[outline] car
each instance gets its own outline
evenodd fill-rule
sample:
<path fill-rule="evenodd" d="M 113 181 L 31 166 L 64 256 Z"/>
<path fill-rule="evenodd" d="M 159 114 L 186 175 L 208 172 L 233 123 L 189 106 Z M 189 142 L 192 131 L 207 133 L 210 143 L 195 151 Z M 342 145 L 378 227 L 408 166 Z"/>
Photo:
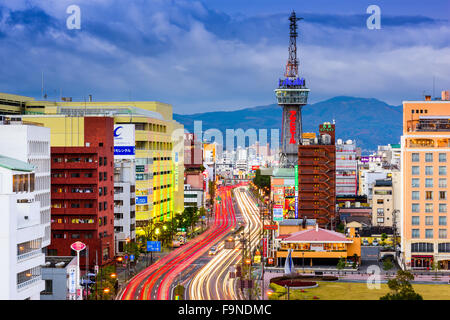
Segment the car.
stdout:
<path fill-rule="evenodd" d="M 217 252 L 217 250 L 218 252 L 217 247 L 213 246 L 214 247 L 211 247 L 208 254 L 211 255 L 216 255 Z"/>
<path fill-rule="evenodd" d="M 372 241 L 372 245 L 374 246 L 378 246 L 378 244 L 379 244 L 377 239 L 375 239 Z"/>

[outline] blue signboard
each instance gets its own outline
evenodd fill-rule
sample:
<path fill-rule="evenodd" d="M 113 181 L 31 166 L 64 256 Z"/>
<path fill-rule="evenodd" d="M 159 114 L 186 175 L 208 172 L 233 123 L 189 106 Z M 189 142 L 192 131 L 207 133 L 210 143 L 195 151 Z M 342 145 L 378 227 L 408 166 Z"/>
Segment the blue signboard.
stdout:
<path fill-rule="evenodd" d="M 154 251 L 160 252 L 161 250 L 161 242 L 159 241 L 147 241 L 147 252 Z"/>
<path fill-rule="evenodd" d="M 137 196 L 136 199 L 136 204 L 147 204 L 147 198 L 149 197 L 145 196 Z"/>
<path fill-rule="evenodd" d="M 135 147 L 133 146 L 114 146 L 114 155 L 135 155 Z"/>
<path fill-rule="evenodd" d="M 130 261 L 134 261 L 134 255 L 130 255 Z"/>
<path fill-rule="evenodd" d="M 304 78 L 300 78 L 296 77 L 298 78 L 292 80 L 288 78 L 284 79 L 279 79 L 279 87 L 286 86 L 286 87 L 293 86 L 304 86 L 305 84 L 305 80 Z"/>

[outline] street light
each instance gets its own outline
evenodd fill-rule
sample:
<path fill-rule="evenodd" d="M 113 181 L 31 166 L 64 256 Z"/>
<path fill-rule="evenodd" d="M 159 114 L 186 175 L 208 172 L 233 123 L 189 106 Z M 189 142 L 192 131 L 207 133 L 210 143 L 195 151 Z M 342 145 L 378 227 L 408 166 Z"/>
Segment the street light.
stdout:
<path fill-rule="evenodd" d="M 266 292 L 268 297 L 269 299 L 274 292 L 271 290 L 269 290 Z"/>

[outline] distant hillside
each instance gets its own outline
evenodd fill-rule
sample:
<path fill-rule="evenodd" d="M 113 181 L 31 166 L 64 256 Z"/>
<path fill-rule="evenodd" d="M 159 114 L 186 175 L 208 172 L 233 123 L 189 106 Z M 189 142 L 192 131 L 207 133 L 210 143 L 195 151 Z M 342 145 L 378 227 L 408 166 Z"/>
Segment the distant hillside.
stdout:
<path fill-rule="evenodd" d="M 336 137 L 346 140 L 351 139 L 356 140 L 358 146 L 362 148 L 364 153 L 376 150 L 378 145 L 399 143 L 402 132 L 402 106 L 392 106 L 376 99 L 372 99 L 341 96 L 306 106 L 302 109 L 303 123 L 303 132 L 318 132 L 318 126 L 323 122 L 336 120 Z M 270 129 L 281 129 L 281 108 L 275 104 L 262 106 L 231 111 L 201 113 L 189 115 L 174 114 L 174 119 L 183 124 L 190 133 L 194 131 L 194 121 L 201 120 L 203 131 L 212 128 L 219 129 L 225 135 L 226 129 L 246 129 L 252 128 L 256 130 L 267 129 L 270 134 Z"/>

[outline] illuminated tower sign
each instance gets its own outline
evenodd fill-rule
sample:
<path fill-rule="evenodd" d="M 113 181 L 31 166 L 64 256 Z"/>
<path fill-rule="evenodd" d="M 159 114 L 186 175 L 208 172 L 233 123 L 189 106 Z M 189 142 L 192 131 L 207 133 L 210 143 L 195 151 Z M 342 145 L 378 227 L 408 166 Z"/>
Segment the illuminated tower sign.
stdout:
<path fill-rule="evenodd" d="M 310 90 L 306 87 L 305 79 L 298 76 L 298 65 L 296 39 L 298 35 L 297 30 L 297 21 L 303 19 L 296 16 L 294 11 L 289 18 L 290 22 L 290 34 L 289 57 L 286 65 L 285 78 L 279 79 L 278 87 L 275 91 L 278 103 L 283 109 L 280 164 L 281 167 L 294 167 L 298 162 L 298 144 L 301 143 L 302 125 L 301 108 L 307 104 L 307 98 Z"/>

